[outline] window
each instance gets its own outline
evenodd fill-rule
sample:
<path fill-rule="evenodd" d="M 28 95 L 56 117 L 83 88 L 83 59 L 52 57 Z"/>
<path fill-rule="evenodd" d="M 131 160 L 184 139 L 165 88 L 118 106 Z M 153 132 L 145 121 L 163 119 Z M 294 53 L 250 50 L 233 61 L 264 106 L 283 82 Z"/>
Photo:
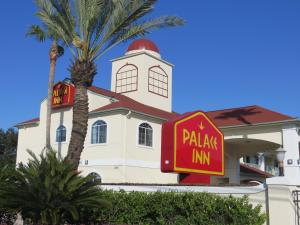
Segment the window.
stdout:
<path fill-rule="evenodd" d="M 94 172 L 93 172 L 89 174 L 89 176 L 93 176 L 93 178 L 94 176 L 93 181 L 97 181 L 101 183 L 102 182 L 102 178 L 101 177 L 98 173 Z"/>
<path fill-rule="evenodd" d="M 66 140 L 66 130 L 65 126 L 61 125 L 57 128 L 56 133 L 56 142 L 65 142 Z"/>
<path fill-rule="evenodd" d="M 138 70 L 136 66 L 132 64 L 126 64 L 126 65 L 120 68 L 116 75 L 116 92 L 119 93 L 123 93 L 127 92 L 136 91 L 137 90 L 138 76 Z"/>
<path fill-rule="evenodd" d="M 168 77 L 164 70 L 162 69 L 158 66 L 154 66 L 149 69 L 148 82 L 148 88 L 149 92 L 150 92 L 166 97 L 168 97 Z"/>
<path fill-rule="evenodd" d="M 250 157 L 248 156 L 244 156 L 243 158 L 243 162 L 246 163 L 250 163 Z"/>
<path fill-rule="evenodd" d="M 107 139 L 107 125 L 105 121 L 99 120 L 100 121 L 96 121 L 92 126 L 92 138 L 91 143 L 94 144 L 99 144 L 106 143 Z"/>
<path fill-rule="evenodd" d="M 138 144 L 141 145 L 152 147 L 153 141 L 153 130 L 151 126 L 147 123 L 142 123 L 139 127 L 139 129 L 138 134 L 139 132 L 138 140 Z"/>

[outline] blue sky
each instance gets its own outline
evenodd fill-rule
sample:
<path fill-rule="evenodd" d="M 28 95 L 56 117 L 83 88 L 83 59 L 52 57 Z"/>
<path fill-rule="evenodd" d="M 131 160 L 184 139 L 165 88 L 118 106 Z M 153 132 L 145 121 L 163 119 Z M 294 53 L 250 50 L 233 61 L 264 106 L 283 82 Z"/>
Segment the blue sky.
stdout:
<path fill-rule="evenodd" d="M 163 58 L 175 65 L 173 76 L 173 110 L 181 113 L 198 109 L 205 110 L 211 110 L 236 107 L 257 104 L 276 111 L 296 117 L 300 117 L 300 1 L 294 0 L 253 0 L 249 1 L 233 0 L 201 0 L 193 1 L 171 0 L 160 0 L 152 16 L 165 14 L 177 15 L 185 19 L 187 23 L 184 27 L 155 31 L 147 37 L 155 42 L 159 48 Z M 0 128 L 6 129 L 19 122 L 39 116 L 39 105 L 41 101 L 47 94 L 47 83 L 49 67 L 48 51 L 49 43 L 41 44 L 30 38 L 25 37 L 26 30 L 31 24 L 39 22 L 34 16 L 35 8 L 33 0 L 25 1 L 4 1 L 1 6 L 0 21 L 1 33 L 0 37 L 1 49 L 0 59 L 1 71 L 1 78 L 0 95 L 1 99 L 0 114 Z M 95 79 L 95 85 L 110 89 L 111 64 L 109 60 L 123 55 L 129 43 L 125 43 L 115 48 L 98 62 L 98 73 Z M 69 77 L 68 68 L 69 58 L 67 53 L 63 58 L 59 58 L 56 74 L 56 81 Z"/>

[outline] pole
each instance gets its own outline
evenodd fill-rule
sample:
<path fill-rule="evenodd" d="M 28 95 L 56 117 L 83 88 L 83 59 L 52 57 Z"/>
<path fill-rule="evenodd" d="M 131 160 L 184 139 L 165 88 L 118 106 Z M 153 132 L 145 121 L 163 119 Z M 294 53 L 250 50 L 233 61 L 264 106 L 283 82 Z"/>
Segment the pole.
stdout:
<path fill-rule="evenodd" d="M 269 206 L 269 188 L 267 183 L 265 181 L 264 185 L 265 189 L 265 196 L 266 212 L 266 218 L 267 216 L 266 221 L 267 219 L 266 224 L 269 225 L 270 225 L 270 221 Z"/>

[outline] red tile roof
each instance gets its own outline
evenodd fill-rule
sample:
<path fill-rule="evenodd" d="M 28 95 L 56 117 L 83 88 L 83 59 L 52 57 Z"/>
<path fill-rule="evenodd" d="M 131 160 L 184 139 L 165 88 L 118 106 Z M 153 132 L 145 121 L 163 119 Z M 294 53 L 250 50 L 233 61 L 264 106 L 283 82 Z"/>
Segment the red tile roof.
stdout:
<path fill-rule="evenodd" d="M 34 123 L 39 122 L 40 119 L 38 118 L 33 118 L 33 119 L 21 122 L 22 123 L 18 123 L 17 125 L 14 126 L 18 126 L 26 124 Z"/>
<path fill-rule="evenodd" d="M 227 109 L 222 110 L 210 111 L 206 112 L 207 114 L 210 118 L 218 127 L 231 126 L 246 125 L 250 125 L 259 123 L 276 122 L 290 120 L 295 119 L 295 118 L 275 112 L 259 106 L 255 105 L 251 106 L 249 106 L 237 108 Z"/>
<path fill-rule="evenodd" d="M 173 112 L 169 112 L 153 107 L 140 103 L 128 97 L 121 94 L 120 94 L 99 88 L 95 87 L 92 87 L 88 89 L 97 93 L 117 99 L 118 101 L 112 103 L 91 111 L 91 113 L 93 113 L 110 110 L 117 109 L 126 109 L 138 112 L 152 116 L 153 116 L 167 120 L 172 119 L 180 115 L 178 114 Z"/>
<path fill-rule="evenodd" d="M 290 120 L 295 119 L 295 118 L 275 112 L 259 106 L 255 105 L 244 107 L 220 110 L 206 112 L 212 121 L 219 127 L 246 125 L 258 124 L 256 123 L 276 122 Z M 181 114 L 172 112 L 168 112 L 160 109 L 143 104 L 132 99 L 124 95 L 113 92 L 108 90 L 93 86 L 87 88 L 93 92 L 116 100 L 109 104 L 94 110 L 90 112 L 93 113 L 100 112 L 118 109 L 126 109 L 138 112 L 167 120 L 174 119 Z M 40 118 L 36 118 L 17 124 L 16 126 L 29 123 L 38 122 Z"/>
<path fill-rule="evenodd" d="M 244 163 L 240 163 L 240 170 L 241 172 L 250 173 L 258 174 L 258 175 L 268 178 L 273 177 L 273 175 L 269 173 L 253 167 L 245 164 Z"/>

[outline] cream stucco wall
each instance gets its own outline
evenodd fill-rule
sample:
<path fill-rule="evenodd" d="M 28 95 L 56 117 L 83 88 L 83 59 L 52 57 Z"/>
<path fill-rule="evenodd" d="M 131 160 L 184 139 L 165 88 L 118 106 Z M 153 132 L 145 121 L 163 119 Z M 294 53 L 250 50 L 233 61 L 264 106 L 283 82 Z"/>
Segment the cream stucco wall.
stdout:
<path fill-rule="evenodd" d="M 88 91 L 89 107 L 89 111 L 93 111 L 94 110 L 110 103 L 110 98 L 106 96 L 101 95 L 97 93 L 90 91 Z"/>
<path fill-rule="evenodd" d="M 85 142 L 85 147 L 82 153 L 80 168 L 85 175 L 90 171 L 97 172 L 102 178 L 103 182 L 112 182 L 121 183 L 125 182 L 148 183 L 177 183 L 177 175 L 161 173 L 160 168 L 161 146 L 161 128 L 163 120 L 125 110 L 105 112 L 90 115 L 88 123 L 88 130 Z M 225 176 L 212 178 L 215 183 L 223 182 L 227 178 L 230 183 L 239 183 L 239 158 L 247 153 L 247 140 L 253 141 L 257 140 L 257 145 L 253 145 L 254 153 L 259 152 L 269 151 L 273 152 L 280 143 L 284 143 L 287 157 L 293 159 L 294 165 L 288 165 L 285 161 L 286 175 L 292 181 L 298 180 L 299 167 L 296 163 L 299 156 L 298 147 L 299 137 L 295 126 L 289 127 L 284 127 L 277 125 L 272 125 L 268 126 L 256 126 L 240 128 L 222 128 L 225 136 Z M 26 162 L 28 158 L 27 149 L 31 150 L 37 154 L 41 152 L 45 144 L 46 101 L 41 102 L 40 123 L 23 126 L 19 127 L 19 139 L 17 157 L 17 162 Z M 72 108 L 61 108 L 53 111 L 52 115 L 51 138 L 53 148 L 60 152 L 64 157 L 67 153 L 68 145 L 70 139 L 72 124 Z M 103 144 L 91 144 L 91 126 L 98 120 L 104 120 L 107 124 L 107 143 Z M 138 127 L 142 122 L 146 122 L 152 126 L 153 130 L 153 147 L 138 146 Z M 90 106 L 92 110 L 107 104 L 110 102 L 109 98 L 89 91 Z M 67 129 L 66 142 L 61 143 L 57 143 L 55 139 L 56 134 L 56 130 L 60 124 L 64 125 Z M 274 145 L 264 145 L 258 141 L 263 141 Z M 265 149 L 266 146 L 272 146 L 274 149 Z M 238 139 L 238 143 L 233 141 Z M 282 142 L 283 136 L 285 140 Z"/>
<path fill-rule="evenodd" d="M 80 167 L 86 174 L 86 170 L 90 171 L 88 168 L 92 167 L 94 172 L 97 172 L 102 178 L 103 182 L 115 182 L 119 183 L 123 182 L 130 183 L 177 183 L 177 174 L 165 174 L 160 171 L 160 149 L 161 125 L 162 121 L 157 120 L 137 115 L 133 113 L 128 116 L 128 112 L 123 112 L 121 111 L 114 114 L 108 113 L 89 118 L 89 127 L 84 150 L 82 154 L 82 163 Z M 108 125 L 107 130 L 107 144 L 91 144 L 91 127 L 94 122 L 101 119 L 105 121 Z M 138 126 L 143 122 L 147 122 L 153 129 L 153 147 L 142 146 L 138 145 Z M 107 168 L 113 168 L 112 170 L 108 170 Z M 85 164 L 87 159 L 88 161 L 86 166 Z"/>
<path fill-rule="evenodd" d="M 135 65 L 138 69 L 138 87 L 136 91 L 128 92 L 123 94 L 139 102 L 167 111 L 172 112 L 172 66 L 166 62 L 149 54 L 141 52 L 136 54 L 129 55 L 113 60 L 112 65 L 111 90 L 115 92 L 116 90 L 116 75 L 119 69 L 127 64 L 131 64 Z M 168 97 L 161 96 L 148 91 L 148 69 L 154 66 L 160 66 L 166 73 L 168 77 Z"/>
<path fill-rule="evenodd" d="M 30 150 L 34 152 L 38 152 L 35 150 L 40 149 L 40 148 L 43 144 L 42 145 L 42 140 L 44 140 L 42 132 L 40 132 L 40 130 L 39 126 L 35 125 L 29 125 L 25 127 L 25 126 L 19 128 L 18 141 L 17 153 L 17 157 L 16 162 L 18 163 L 22 162 L 26 163 L 29 157 L 29 155 L 26 150 Z"/>
<path fill-rule="evenodd" d="M 129 112 L 124 109 L 119 111 L 90 115 L 88 122 L 88 129 L 83 152 L 81 156 L 81 161 L 79 169 L 84 175 L 94 171 L 101 176 L 103 182 L 108 183 L 171 183 L 177 183 L 177 175 L 162 173 L 160 170 L 161 125 L 163 121 L 158 119 L 154 119 L 148 116 L 144 116 L 132 113 L 129 116 Z M 41 153 L 45 143 L 46 100 L 41 103 L 40 122 L 34 125 L 19 127 L 19 136 L 17 162 L 27 162 L 29 156 L 25 149 L 30 149 L 37 155 Z M 71 135 L 72 121 L 72 108 L 62 108 L 53 110 L 51 120 L 51 144 L 56 151 L 60 152 L 62 156 L 66 156 Z M 104 120 L 107 124 L 107 143 L 101 144 L 91 144 L 92 125 L 99 120 Z M 153 129 L 153 147 L 147 147 L 138 145 L 138 126 L 143 122 L 147 122 Z M 110 100 L 106 97 L 89 92 L 90 111 L 104 105 Z M 66 126 L 66 142 L 56 143 L 56 129 L 61 125 Z"/>

